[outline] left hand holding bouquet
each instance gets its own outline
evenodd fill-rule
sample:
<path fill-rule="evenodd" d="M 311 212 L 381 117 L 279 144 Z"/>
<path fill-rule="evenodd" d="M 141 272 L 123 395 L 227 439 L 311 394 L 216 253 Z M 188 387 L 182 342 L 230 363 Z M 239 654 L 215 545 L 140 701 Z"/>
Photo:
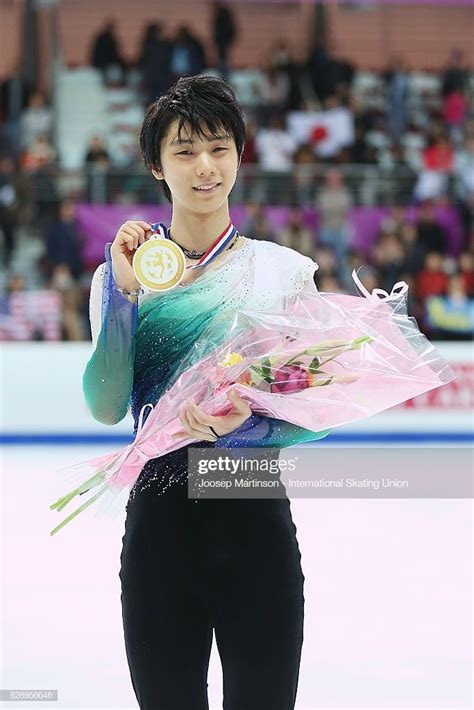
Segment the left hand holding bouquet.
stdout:
<path fill-rule="evenodd" d="M 196 404 L 193 398 L 188 399 L 188 403 L 179 408 L 179 417 L 185 431 L 174 434 L 175 439 L 185 436 L 190 436 L 199 440 L 216 441 L 217 439 L 210 429 L 210 425 L 217 432 L 218 436 L 222 436 L 231 432 L 240 427 L 252 414 L 252 410 L 246 401 L 239 396 L 237 392 L 230 390 L 227 395 L 229 400 L 233 404 L 233 409 L 226 414 L 221 416 L 213 416 L 206 413 L 200 406 Z"/>

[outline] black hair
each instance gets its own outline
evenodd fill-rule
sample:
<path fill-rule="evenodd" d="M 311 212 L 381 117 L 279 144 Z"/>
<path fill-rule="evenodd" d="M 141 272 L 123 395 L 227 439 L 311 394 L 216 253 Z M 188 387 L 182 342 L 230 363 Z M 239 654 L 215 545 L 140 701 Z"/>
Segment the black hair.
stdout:
<path fill-rule="evenodd" d="M 209 75 L 198 75 L 180 78 L 169 90 L 150 105 L 146 111 L 139 138 L 142 157 L 147 168 L 151 170 L 161 170 L 160 151 L 161 142 L 166 135 L 172 122 L 179 119 L 178 132 L 179 137 L 185 124 L 189 124 L 192 133 L 205 137 L 202 124 L 206 124 L 211 134 L 217 136 L 222 129 L 234 139 L 238 155 L 240 160 L 245 143 L 246 137 L 245 122 L 242 109 L 230 84 L 224 79 Z M 172 203 L 171 192 L 165 180 L 160 180 L 162 190 L 167 200 Z"/>

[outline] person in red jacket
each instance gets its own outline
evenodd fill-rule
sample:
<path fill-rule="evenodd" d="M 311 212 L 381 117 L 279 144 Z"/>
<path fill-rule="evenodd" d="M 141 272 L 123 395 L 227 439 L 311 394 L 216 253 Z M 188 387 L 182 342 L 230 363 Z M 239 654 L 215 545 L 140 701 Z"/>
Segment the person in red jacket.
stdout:
<path fill-rule="evenodd" d="M 458 260 L 458 264 L 459 272 L 463 279 L 466 292 L 470 297 L 474 297 L 474 273 L 473 264 L 474 260 L 471 253 L 467 251 L 460 254 Z"/>
<path fill-rule="evenodd" d="M 431 145 L 426 148 L 423 154 L 423 166 L 425 170 L 440 171 L 440 172 L 451 173 L 454 165 L 454 150 L 444 130 L 436 137 Z"/>
<path fill-rule="evenodd" d="M 426 255 L 424 269 L 416 276 L 416 292 L 419 299 L 423 301 L 430 296 L 435 295 L 441 295 L 445 293 L 448 285 L 448 275 L 442 270 L 443 262 L 443 258 L 441 254 L 437 252 L 430 252 Z"/>

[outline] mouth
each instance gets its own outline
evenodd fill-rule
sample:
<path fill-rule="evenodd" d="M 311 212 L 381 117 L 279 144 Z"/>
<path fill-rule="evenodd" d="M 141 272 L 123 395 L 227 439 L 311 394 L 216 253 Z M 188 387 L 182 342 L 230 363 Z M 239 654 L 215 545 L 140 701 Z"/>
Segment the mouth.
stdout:
<path fill-rule="evenodd" d="M 193 187 L 193 190 L 199 193 L 207 194 L 215 192 L 221 184 L 222 183 L 208 183 L 210 184 L 202 185 L 197 187 Z"/>

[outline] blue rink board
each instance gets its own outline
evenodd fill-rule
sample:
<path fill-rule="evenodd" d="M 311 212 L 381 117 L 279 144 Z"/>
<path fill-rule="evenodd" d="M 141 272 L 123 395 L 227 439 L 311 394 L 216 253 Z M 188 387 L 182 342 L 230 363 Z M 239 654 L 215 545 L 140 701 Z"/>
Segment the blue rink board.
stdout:
<path fill-rule="evenodd" d="M 472 444 L 474 440 L 474 431 L 428 432 L 421 431 L 413 432 L 380 432 L 341 433 L 335 432 L 323 439 L 304 444 L 305 447 L 312 446 L 316 447 L 343 444 L 392 444 L 396 443 L 425 444 Z M 116 434 L 102 434 L 70 433 L 50 434 L 32 433 L 10 434 L 0 434 L 0 445 L 60 445 L 109 444 L 126 445 L 132 443 L 133 437 Z"/>

